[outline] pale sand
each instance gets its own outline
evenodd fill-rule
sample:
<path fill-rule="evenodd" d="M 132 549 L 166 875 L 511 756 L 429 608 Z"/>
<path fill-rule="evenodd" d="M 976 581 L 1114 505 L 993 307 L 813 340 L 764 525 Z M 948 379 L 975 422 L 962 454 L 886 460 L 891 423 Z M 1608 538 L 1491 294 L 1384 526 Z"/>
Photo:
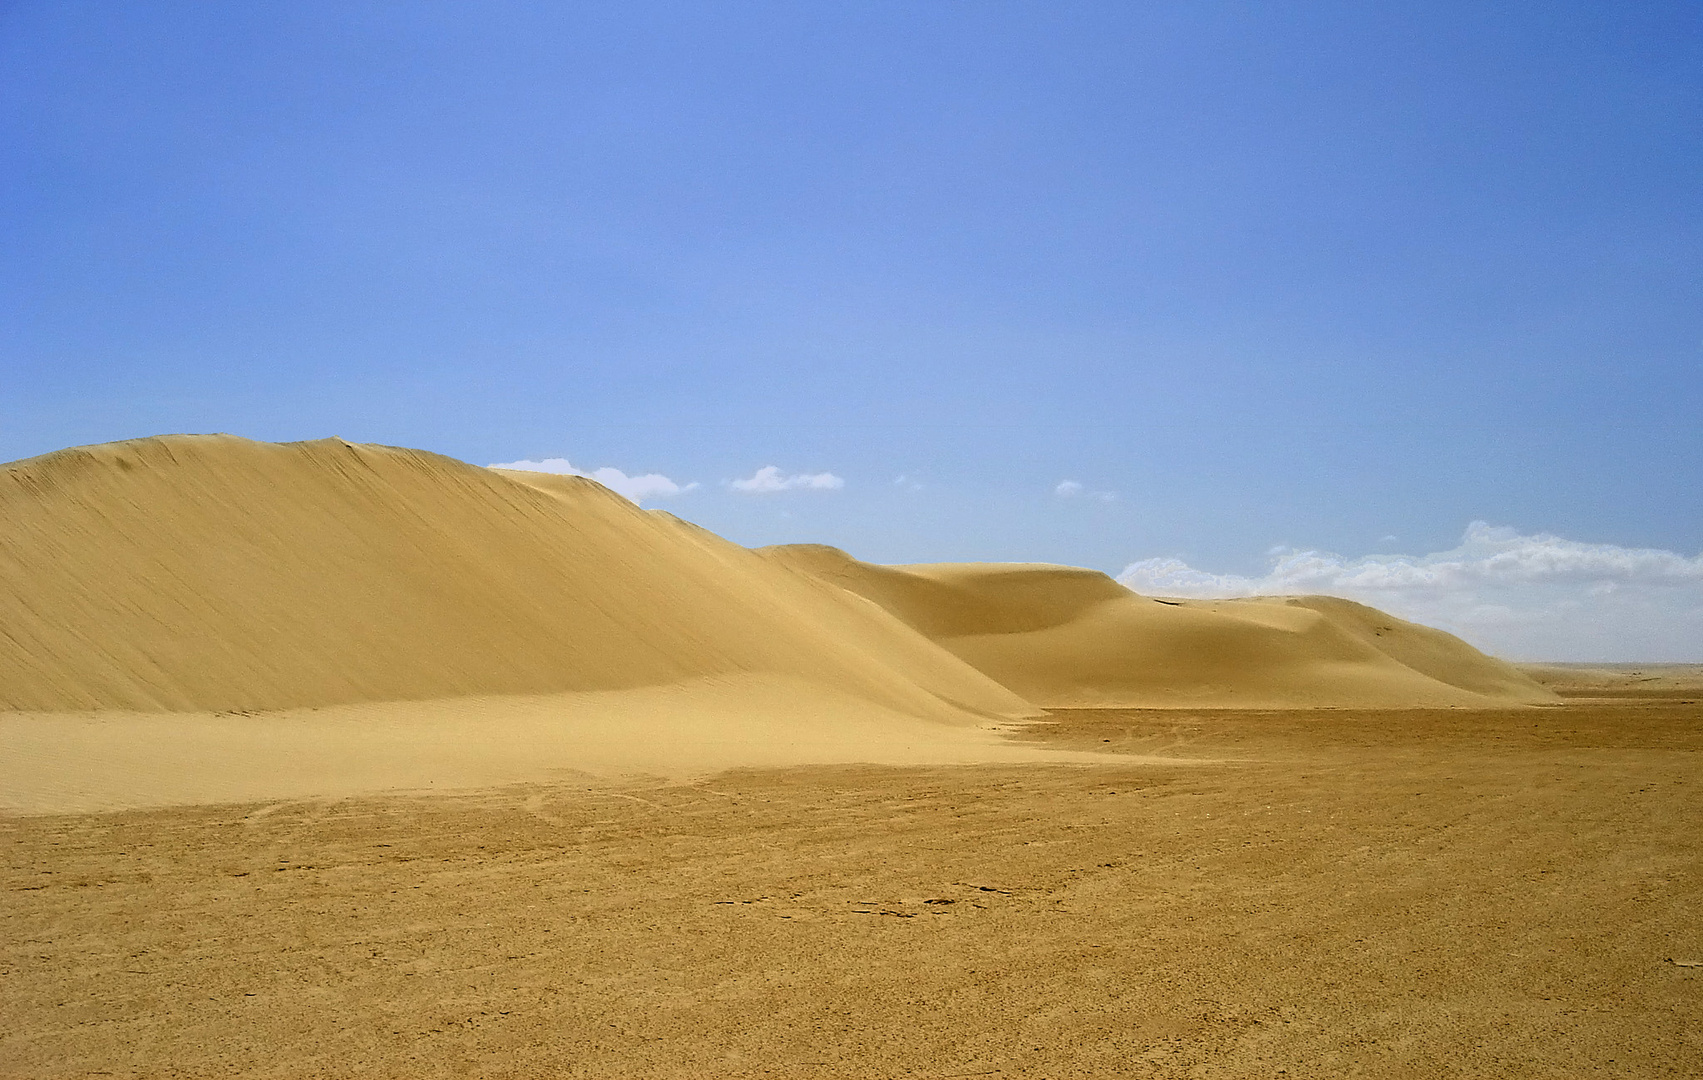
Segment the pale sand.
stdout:
<path fill-rule="evenodd" d="M 0 713 L 0 810 L 36 814 L 308 798 L 341 798 L 392 791 L 449 791 L 528 782 L 688 781 L 733 768 L 855 763 L 894 765 L 1097 763 L 1097 755 L 1037 748 L 1001 737 L 1022 725 L 929 722 L 789 677 L 739 674 L 639 690 L 358 704 L 251 714 L 98 712 L 72 713 Z"/>

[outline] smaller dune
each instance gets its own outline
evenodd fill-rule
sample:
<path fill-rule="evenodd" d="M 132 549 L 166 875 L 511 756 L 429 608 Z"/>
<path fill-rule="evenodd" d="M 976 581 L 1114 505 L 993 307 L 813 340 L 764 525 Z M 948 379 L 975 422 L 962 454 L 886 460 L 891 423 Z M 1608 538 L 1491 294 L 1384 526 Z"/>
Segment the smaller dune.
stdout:
<path fill-rule="evenodd" d="M 1503 661 L 1487 656 L 1454 636 L 1348 601 L 1326 597 L 1288 597 L 1214 601 L 1172 600 L 1139 596 L 1096 571 L 1041 564 L 950 564 L 877 567 L 821 544 L 762 548 L 766 557 L 870 599 L 999 683 L 1042 707 L 1462 707 L 1553 703 L 1555 695 Z"/>

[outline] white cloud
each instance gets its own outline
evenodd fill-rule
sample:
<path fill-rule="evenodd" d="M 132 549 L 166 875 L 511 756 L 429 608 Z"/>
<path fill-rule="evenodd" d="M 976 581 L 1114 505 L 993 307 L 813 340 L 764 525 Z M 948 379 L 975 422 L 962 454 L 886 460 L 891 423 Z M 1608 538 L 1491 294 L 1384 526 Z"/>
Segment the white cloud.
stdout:
<path fill-rule="evenodd" d="M 733 490 L 748 494 L 765 494 L 793 490 L 827 490 L 843 488 L 845 482 L 841 477 L 828 473 L 783 475 L 777 466 L 771 465 L 758 469 L 751 477 L 727 482 Z"/>
<path fill-rule="evenodd" d="M 1425 555 L 1374 555 L 1353 559 L 1318 551 L 1274 550 L 1270 572 L 1260 577 L 1211 574 L 1174 558 L 1150 558 L 1128 565 L 1117 580 L 1139 593 L 1203 598 L 1318 593 L 1356 599 L 1403 617 L 1450 630 L 1492 653 L 1521 659 L 1690 662 L 1703 660 L 1703 555 L 1689 557 L 1670 551 L 1578 542 L 1547 534 L 1529 535 L 1473 521 L 1456 549 Z"/>
<path fill-rule="evenodd" d="M 588 472 L 575 468 L 565 458 L 551 458 L 538 461 L 526 460 L 508 463 L 493 464 L 487 467 L 580 476 L 593 479 L 604 486 L 638 504 L 648 499 L 671 496 L 693 490 L 700 485 L 694 482 L 682 486 L 664 475 L 655 473 L 630 476 L 617 468 L 605 467 Z"/>
<path fill-rule="evenodd" d="M 1067 498 L 1084 497 L 1102 502 L 1111 502 L 1117 499 L 1116 493 L 1108 491 L 1087 491 L 1082 483 L 1072 480 L 1064 480 L 1054 487 L 1054 494 L 1060 497 Z"/>
<path fill-rule="evenodd" d="M 914 477 L 907 474 L 902 474 L 894 479 L 894 485 L 904 490 L 913 491 L 919 491 L 923 490 L 925 485 Z"/>

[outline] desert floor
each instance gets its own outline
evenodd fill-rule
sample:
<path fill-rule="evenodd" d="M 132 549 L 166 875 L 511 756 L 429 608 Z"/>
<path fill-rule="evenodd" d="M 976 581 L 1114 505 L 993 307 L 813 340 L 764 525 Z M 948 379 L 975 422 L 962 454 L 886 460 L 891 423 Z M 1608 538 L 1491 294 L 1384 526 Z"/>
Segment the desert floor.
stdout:
<path fill-rule="evenodd" d="M 1694 691 L 1654 690 L 1531 709 L 1283 712 L 1065 711 L 1021 736 L 1055 748 L 1176 757 L 1178 764 L 813 767 L 724 773 L 696 783 L 526 785 L 458 795 L 402 796 L 0 818 L 5 888 L 0 928 L 0 1073 L 13 1076 L 1354 1076 L 1699 1076 L 1703 1065 L 1703 707 Z"/>

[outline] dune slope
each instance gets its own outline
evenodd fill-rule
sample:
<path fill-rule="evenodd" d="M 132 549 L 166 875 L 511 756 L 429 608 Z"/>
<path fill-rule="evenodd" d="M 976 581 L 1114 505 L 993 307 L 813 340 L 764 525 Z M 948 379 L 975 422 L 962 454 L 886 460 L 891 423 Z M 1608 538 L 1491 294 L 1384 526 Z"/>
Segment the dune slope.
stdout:
<path fill-rule="evenodd" d="M 647 513 L 589 480 L 483 469 L 429 453 L 329 440 L 273 445 L 222 435 L 160 437 L 67 450 L 7 465 L 0 481 L 0 708 L 41 711 L 91 709 L 174 710 L 281 709 L 353 702 L 622 689 L 751 672 L 786 675 L 913 715 L 964 721 L 966 714 L 1021 715 L 1031 706 L 877 606 L 664 516 Z"/>
<path fill-rule="evenodd" d="M 1553 695 L 1510 666 L 1441 631 L 1408 623 L 1361 605 L 1326 597 L 1268 598 L 1226 601 L 1175 601 L 1138 596 L 1095 571 L 1045 565 L 944 564 L 893 567 L 865 564 L 836 549 L 813 544 L 761 549 L 768 558 L 871 599 L 1000 683 L 1044 707 L 1147 707 L 1472 706 L 1553 701 Z"/>

